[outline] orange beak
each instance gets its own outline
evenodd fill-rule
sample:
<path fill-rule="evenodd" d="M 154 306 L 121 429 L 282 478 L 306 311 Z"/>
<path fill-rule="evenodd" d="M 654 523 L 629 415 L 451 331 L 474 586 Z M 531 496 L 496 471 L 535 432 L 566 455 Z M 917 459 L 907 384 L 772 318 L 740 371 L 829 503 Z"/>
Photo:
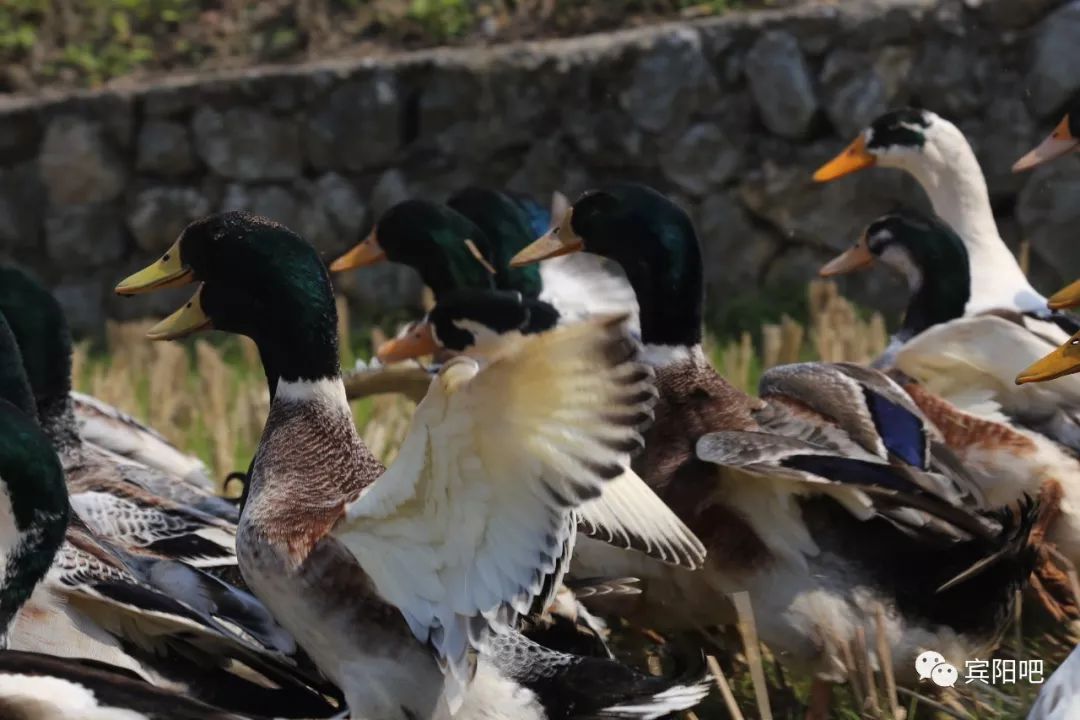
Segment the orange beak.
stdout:
<path fill-rule="evenodd" d="M 1017 385 L 1033 382 L 1043 382 L 1080 371 L 1080 332 L 1062 345 L 1018 374 L 1015 381 Z"/>
<path fill-rule="evenodd" d="M 1080 306 L 1080 280 L 1077 280 L 1052 295 L 1048 300 L 1048 307 L 1053 310 L 1061 310 L 1068 309 Z"/>
<path fill-rule="evenodd" d="M 431 324 L 425 321 L 420 323 L 403 336 L 386 341 L 377 350 L 376 357 L 382 363 L 386 364 L 433 354 L 439 349 Z"/>
<path fill-rule="evenodd" d="M 360 243 L 332 262 L 328 268 L 333 272 L 340 272 L 356 268 L 377 264 L 386 260 L 386 256 L 377 239 L 377 227 L 372 229 L 368 236 Z"/>
<path fill-rule="evenodd" d="M 814 173 L 813 178 L 816 182 L 827 182 L 872 166 L 876 164 L 876 158 L 867 150 L 866 141 L 863 135 L 859 135 L 847 148 L 834 158 L 822 166 Z"/>
<path fill-rule="evenodd" d="M 1031 169 L 1075 150 L 1080 144 L 1080 140 L 1072 135 L 1069 125 L 1069 115 L 1066 115 L 1049 137 L 1044 140 L 1041 144 L 1018 160 L 1012 168 L 1013 172 L 1021 172 Z"/>
<path fill-rule="evenodd" d="M 552 229 L 516 254 L 509 262 L 510 267 L 519 267 L 552 258 L 558 257 L 579 251 L 584 247 L 580 238 L 574 237 L 564 240 Z"/>
<path fill-rule="evenodd" d="M 870 266 L 874 262 L 874 257 L 868 247 L 865 236 L 862 234 L 855 245 L 821 267 L 818 274 L 824 278 L 853 272 Z"/>

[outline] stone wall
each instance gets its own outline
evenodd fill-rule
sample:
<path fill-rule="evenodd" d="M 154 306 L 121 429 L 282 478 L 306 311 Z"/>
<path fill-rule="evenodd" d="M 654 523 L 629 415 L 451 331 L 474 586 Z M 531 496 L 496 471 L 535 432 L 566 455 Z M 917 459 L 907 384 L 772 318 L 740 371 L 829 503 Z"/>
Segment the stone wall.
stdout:
<path fill-rule="evenodd" d="M 839 150 L 862 125 L 890 106 L 917 102 L 955 120 L 969 136 L 987 173 L 1004 236 L 1013 244 L 1030 239 L 1037 284 L 1048 291 L 1080 274 L 1080 159 L 1064 160 L 1031 175 L 1011 176 L 1010 163 L 1051 128 L 1065 99 L 1080 86 L 1080 0 L 839 0 L 831 4 L 752 13 L 574 39 L 467 50 L 446 50 L 216 75 L 172 78 L 147 86 L 50 98 L 0 100 L 0 255 L 33 268 L 52 284 L 79 331 L 98 330 L 105 319 L 172 309 L 176 297 L 123 301 L 109 292 L 116 280 L 159 254 L 189 220 L 217 209 L 242 208 L 279 218 L 331 254 L 357 239 L 379 212 L 406 195 L 440 198 L 471 182 L 547 196 L 555 188 L 573 195 L 597 182 L 617 178 L 644 180 L 674 195 L 694 216 L 704 245 L 711 301 L 717 306 L 754 292 L 779 301 L 799 295 L 819 263 L 850 243 L 861 225 L 902 200 L 926 204 L 912 183 L 895 172 L 878 170 L 822 187 L 809 181 L 812 170 Z M 417 299 L 416 280 L 409 273 L 386 267 L 347 278 L 347 291 L 368 309 Z M 879 273 L 850 282 L 849 290 L 870 302 L 898 305 L 898 284 Z"/>

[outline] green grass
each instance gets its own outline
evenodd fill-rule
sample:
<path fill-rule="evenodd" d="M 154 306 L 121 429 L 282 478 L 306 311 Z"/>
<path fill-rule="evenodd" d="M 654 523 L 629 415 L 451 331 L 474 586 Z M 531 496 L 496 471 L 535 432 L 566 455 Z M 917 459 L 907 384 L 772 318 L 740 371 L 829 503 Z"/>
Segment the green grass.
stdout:
<path fill-rule="evenodd" d="M 0 75 L 0 93 L 5 89 L 31 91 L 44 85 L 93 86 L 127 75 L 274 62 L 290 62 L 371 47 L 405 48 L 582 34 L 675 17 L 716 14 L 747 5 L 767 4 L 769 0 L 328 0 L 301 4 L 282 0 L 241 1 L 207 0 L 5 0 L 0 1 L 0 69 L 10 68 Z"/>

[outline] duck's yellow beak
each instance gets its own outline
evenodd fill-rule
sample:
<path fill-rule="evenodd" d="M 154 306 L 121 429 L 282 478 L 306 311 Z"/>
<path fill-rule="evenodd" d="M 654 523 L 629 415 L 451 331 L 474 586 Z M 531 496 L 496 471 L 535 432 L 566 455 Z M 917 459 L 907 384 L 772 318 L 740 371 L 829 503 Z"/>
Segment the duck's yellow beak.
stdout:
<path fill-rule="evenodd" d="M 1077 280 L 1052 295 L 1048 300 L 1048 307 L 1053 310 L 1063 310 L 1080 306 L 1080 280 Z"/>
<path fill-rule="evenodd" d="M 367 237 L 360 243 L 332 262 L 328 268 L 333 272 L 340 272 L 356 268 L 377 264 L 386 260 L 386 256 L 377 239 L 377 228 L 373 228 Z"/>
<path fill-rule="evenodd" d="M 178 239 L 163 255 L 158 261 L 135 273 L 122 280 L 115 288 L 116 293 L 122 295 L 133 295 L 157 290 L 185 285 L 195 281 L 191 269 L 183 265 L 180 258 L 180 242 Z"/>
<path fill-rule="evenodd" d="M 824 278 L 853 272 L 869 266 L 873 263 L 874 257 L 869 248 L 864 234 L 859 239 L 855 245 L 821 267 L 818 274 Z"/>
<path fill-rule="evenodd" d="M 403 336 L 386 341 L 377 350 L 376 357 L 383 364 L 391 363 L 433 354 L 439 349 L 430 322 L 421 322 Z"/>
<path fill-rule="evenodd" d="M 1066 115 L 1050 136 L 1045 139 L 1042 143 L 1018 160 L 1012 168 L 1013 172 L 1020 172 L 1028 170 L 1068 153 L 1080 147 L 1080 139 L 1073 136 L 1069 126 L 1069 115 Z"/>
<path fill-rule="evenodd" d="M 152 327 L 147 333 L 147 337 L 152 340 L 167 340 L 181 338 L 201 330 L 212 328 L 212 322 L 202 309 L 201 294 L 204 285 L 200 285 L 190 300 L 182 307 Z"/>
<path fill-rule="evenodd" d="M 1052 352 L 1034 363 L 1017 375 L 1015 382 L 1019 385 L 1032 382 L 1043 382 L 1080 371 L 1080 332 Z"/>
<path fill-rule="evenodd" d="M 814 173 L 813 178 L 816 182 L 823 182 L 830 181 L 872 166 L 876 164 L 876 158 L 867 149 L 865 137 L 860 134 L 844 151 L 822 166 Z"/>

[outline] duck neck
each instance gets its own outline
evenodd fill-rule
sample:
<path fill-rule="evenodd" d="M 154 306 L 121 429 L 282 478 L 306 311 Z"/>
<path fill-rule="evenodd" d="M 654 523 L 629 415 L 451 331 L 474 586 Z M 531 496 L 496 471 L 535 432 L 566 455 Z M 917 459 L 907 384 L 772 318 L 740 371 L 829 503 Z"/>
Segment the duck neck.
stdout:
<path fill-rule="evenodd" d="M 899 339 L 905 341 L 935 325 L 962 317 L 970 299 L 971 279 L 967 253 L 960 239 L 947 228 L 940 228 L 940 234 L 920 236 L 910 247 L 893 246 L 887 249 L 883 257 L 905 277 L 911 296 L 900 328 L 895 335 Z"/>
<path fill-rule="evenodd" d="M 0 649 L 6 649 L 9 629 L 15 617 L 47 572 L 63 540 L 69 517 L 69 509 L 63 473 L 47 440 L 28 417 L 9 404 L 0 403 L 4 436 L 3 461 L 0 471 Z"/>
<path fill-rule="evenodd" d="M 700 250 L 696 237 L 671 237 L 646 239 L 636 252 L 645 251 L 627 261 L 619 260 L 638 301 L 642 343 L 649 347 L 670 348 L 672 352 L 688 352 L 701 343 L 703 320 L 703 283 Z M 669 233 L 679 232 L 671 229 Z"/>
<path fill-rule="evenodd" d="M 997 307 L 1015 307 L 1022 310 L 1044 310 L 1045 300 L 1029 284 L 1013 255 L 1000 237 L 993 213 L 985 179 L 972 149 L 958 129 L 939 127 L 934 141 L 928 142 L 923 151 L 923 162 L 913 163 L 908 169 L 925 190 L 937 215 L 959 234 L 968 253 L 971 278 L 971 296 L 967 310 L 969 314 Z"/>

